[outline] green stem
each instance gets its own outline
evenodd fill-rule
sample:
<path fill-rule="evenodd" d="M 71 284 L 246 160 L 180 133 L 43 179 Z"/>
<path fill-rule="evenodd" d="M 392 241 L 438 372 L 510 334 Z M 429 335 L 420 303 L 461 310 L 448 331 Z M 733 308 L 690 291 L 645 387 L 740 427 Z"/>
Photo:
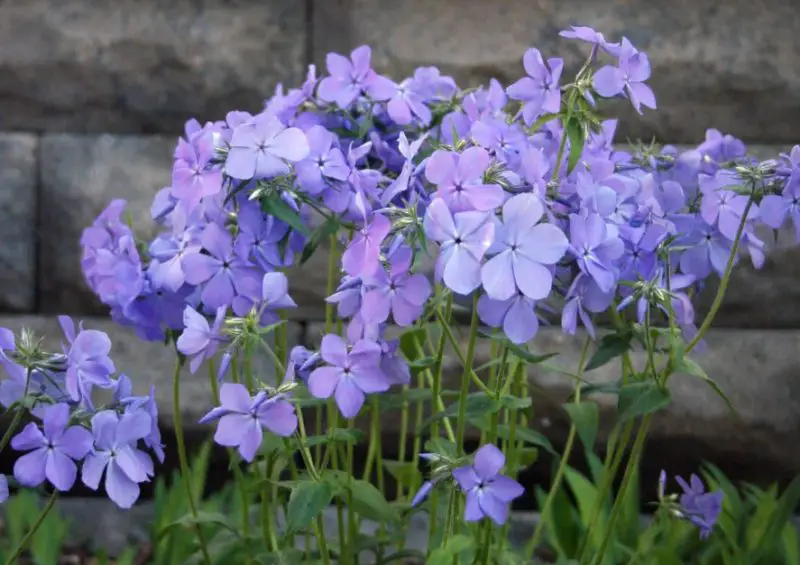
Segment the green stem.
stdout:
<path fill-rule="evenodd" d="M 463 361 L 464 370 L 462 376 L 459 396 L 456 437 L 456 445 L 458 449 L 463 449 L 464 440 L 466 432 L 467 419 L 466 416 L 467 402 L 469 393 L 470 375 L 473 374 L 472 368 L 474 360 L 479 321 L 477 304 L 478 300 L 478 294 L 476 291 L 473 296 L 472 310 L 467 349 L 466 357 Z M 450 329 L 448 325 L 443 324 L 445 333 L 449 333 Z M 486 392 L 490 392 L 484 385 L 483 386 Z"/>
<path fill-rule="evenodd" d="M 433 375 L 427 368 L 424 373 L 427 377 L 432 390 L 432 396 L 437 411 L 443 412 L 447 409 L 441 396 L 442 390 L 443 362 L 444 346 L 444 334 L 442 334 L 435 362 Z M 444 416 L 442 420 L 447 436 L 450 441 L 455 441 L 455 437 L 451 422 L 448 416 Z M 439 421 L 432 423 L 431 432 L 431 437 L 438 437 L 439 433 Z M 424 351 L 420 342 L 415 338 L 415 346 L 417 353 L 420 357 L 424 357 Z"/>
<path fill-rule="evenodd" d="M 461 364 L 465 368 L 464 373 L 464 379 L 468 381 L 471 379 L 478 389 L 485 393 L 490 393 L 490 389 L 486 386 L 472 368 L 472 361 L 470 361 L 470 366 L 467 368 L 467 359 L 469 356 L 469 351 L 465 354 L 462 350 L 458 341 L 453 333 L 448 320 L 445 320 L 440 310 L 436 309 L 435 313 L 440 324 L 440 326 Z M 477 300 L 473 299 L 473 318 L 477 317 Z M 472 333 L 469 339 L 473 339 Z"/>
<path fill-rule="evenodd" d="M 194 497 L 182 425 L 182 413 L 180 403 L 180 376 L 182 365 L 180 356 L 176 363 L 173 379 L 173 423 L 174 427 L 182 481 L 186 489 L 187 498 L 191 514 L 195 521 L 198 519 L 198 513 Z M 196 522 L 195 528 L 203 559 L 206 565 L 211 565 L 211 560 L 203 532 L 200 524 Z"/>
<path fill-rule="evenodd" d="M 607 452 L 606 464 L 604 467 L 604 473 L 587 527 L 585 528 L 582 540 L 576 555 L 578 560 L 582 559 L 588 547 L 591 536 L 597 524 L 602 509 L 625 454 L 626 448 L 633 434 L 634 420 L 627 422 L 618 441 L 614 449 Z"/>
<path fill-rule="evenodd" d="M 398 445 L 398 461 L 401 468 L 405 462 L 407 443 L 407 439 L 410 415 L 410 403 L 406 400 L 404 400 L 401 407 L 401 418 Z M 395 499 L 399 501 L 403 499 L 404 495 L 404 488 L 402 482 L 397 480 Z M 401 394 L 407 394 L 410 389 L 409 385 L 402 385 Z M 416 460 L 412 460 L 414 463 Z"/>
<path fill-rule="evenodd" d="M 525 555 L 527 555 L 532 559 L 538 545 L 544 532 L 544 526 L 549 516 L 562 480 L 565 473 L 574 443 L 577 432 L 574 422 L 570 427 L 564 450 L 555 475 L 553 479 L 551 487 L 540 515 L 540 519 L 534 531 L 534 535 L 527 545 Z M 591 339 L 588 335 L 585 340 L 581 351 L 577 370 L 579 376 L 582 376 L 588 352 Z M 580 381 L 576 381 L 574 397 L 574 403 L 579 405 L 581 393 Z"/>
<path fill-rule="evenodd" d="M 55 489 L 39 516 L 11 555 L 5 563 L 9 565 L 16 563 L 24 549 L 28 544 L 44 521 L 46 517 L 52 508 L 58 496 L 58 491 Z"/>
<path fill-rule="evenodd" d="M 732 271 L 736 261 L 739 246 L 753 201 L 753 196 L 751 195 L 744 209 L 736 234 L 726 266 L 725 271 L 712 304 L 697 333 L 686 347 L 686 354 L 692 351 L 702 339 L 712 324 L 715 317 L 721 305 L 729 283 Z"/>
<path fill-rule="evenodd" d="M 639 462 L 639 459 L 643 450 L 648 430 L 652 420 L 652 414 L 646 414 L 642 419 L 641 423 L 634 442 L 631 454 L 628 460 L 621 484 L 614 501 L 601 545 L 596 556 L 592 563 L 597 565 L 601 564 L 613 534 L 615 523 L 622 509 L 622 502 Z"/>
<path fill-rule="evenodd" d="M 520 413 L 506 411 L 506 418 L 509 428 L 509 433 L 507 445 L 507 469 L 509 469 L 509 475 L 513 478 L 517 477 L 516 468 L 518 464 L 518 443 L 516 440 L 517 428 L 519 420 L 525 420 L 525 416 L 524 412 Z M 523 385 L 523 381 L 526 377 L 525 364 L 518 361 L 514 370 L 514 387 L 513 389 L 515 396 L 523 398 L 525 397 Z M 499 539 L 499 546 L 498 550 L 501 554 L 504 549 L 506 541 L 509 536 L 510 526 L 510 520 L 503 525 Z"/>
<path fill-rule="evenodd" d="M 16 430 L 23 416 L 24 412 L 21 405 L 17 404 L 15 407 L 14 415 L 9 425 L 0 442 L 0 453 L 5 449 Z M 26 381 L 22 397 L 23 399 L 27 397 L 29 390 L 31 371 L 29 367 L 26 371 Z"/>

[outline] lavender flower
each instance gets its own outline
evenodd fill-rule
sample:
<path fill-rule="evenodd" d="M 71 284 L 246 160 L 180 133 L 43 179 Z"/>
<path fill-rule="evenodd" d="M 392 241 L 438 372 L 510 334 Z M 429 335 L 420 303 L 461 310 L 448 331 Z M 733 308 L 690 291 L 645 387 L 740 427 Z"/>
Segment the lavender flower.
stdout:
<path fill-rule="evenodd" d="M 464 520 L 468 522 L 478 521 L 485 517 L 489 518 L 498 525 L 503 525 L 508 519 L 509 504 L 524 493 L 524 489 L 518 482 L 508 477 L 499 474 L 505 464 L 505 456 L 497 447 L 491 444 L 487 444 L 480 448 L 474 455 L 474 461 L 471 466 L 461 467 L 453 470 L 453 477 L 466 495 L 466 502 Z"/>
<path fill-rule="evenodd" d="M 436 266 L 437 280 L 442 280 L 451 290 L 466 296 L 481 285 L 481 261 L 492 243 L 494 236 L 494 225 L 487 214 L 479 212 L 463 212 L 452 215 L 444 200 L 436 197 L 428 208 L 424 220 L 424 228 L 427 236 L 441 244 Z"/>
<path fill-rule="evenodd" d="M 74 323 L 68 316 L 59 316 L 58 320 L 70 346 L 65 352 L 67 356 L 66 387 L 72 401 L 82 401 L 91 408 L 91 395 L 93 387 L 110 388 L 114 386 L 110 376 L 115 370 L 115 366 L 109 355 L 111 347 L 111 341 L 106 333 L 95 330 L 85 330 L 80 326 L 80 330 L 76 335 Z"/>
<path fill-rule="evenodd" d="M 153 466 L 152 461 L 147 454 L 137 448 L 137 441 L 149 435 L 151 427 L 150 415 L 141 410 L 124 413 L 121 417 L 111 410 L 104 410 L 96 414 L 92 419 L 92 435 L 94 439 L 94 446 L 84 462 L 82 472 L 82 480 L 85 485 L 96 491 L 105 470 L 105 489 L 110 499 L 121 508 L 126 509 L 131 507 L 139 497 L 140 492 L 139 483 L 148 482 L 153 475 Z"/>
<path fill-rule="evenodd" d="M 321 100 L 328 102 L 335 102 L 340 108 L 348 108 L 363 91 L 374 100 L 387 100 L 393 97 L 396 91 L 396 86 L 388 79 L 377 74 L 371 67 L 371 49 L 367 46 L 361 46 L 352 51 L 350 59 L 336 53 L 329 53 L 326 58 L 327 69 L 331 76 L 322 79 L 318 88 L 318 95 Z"/>
<path fill-rule="evenodd" d="M 496 208 L 504 202 L 504 192 L 498 184 L 484 184 L 484 174 L 490 163 L 491 158 L 484 148 L 472 147 L 460 154 L 441 150 L 435 152 L 428 161 L 425 170 L 426 178 L 437 186 L 437 195 L 445 201 L 452 212 L 477 211 L 485 212 Z"/>
<path fill-rule="evenodd" d="M 69 426 L 70 412 L 69 406 L 65 404 L 57 404 L 45 409 L 42 431 L 35 422 L 27 424 L 20 433 L 13 437 L 11 443 L 12 449 L 30 452 L 19 458 L 14 466 L 14 476 L 24 486 L 35 487 L 47 480 L 59 491 L 67 491 L 74 485 L 77 474 L 76 461 L 82 460 L 92 448 L 92 434 L 86 429 L 77 425 Z"/>
<path fill-rule="evenodd" d="M 190 358 L 190 370 L 194 374 L 203 362 L 214 357 L 220 343 L 223 339 L 221 335 L 221 329 L 224 321 L 227 308 L 223 306 L 217 309 L 213 325 L 209 325 L 207 318 L 199 313 L 190 306 L 186 306 L 183 316 L 185 328 L 177 340 L 176 344 L 177 350 Z"/>
<path fill-rule="evenodd" d="M 641 114 L 641 105 L 645 106 L 651 109 L 656 109 L 656 101 L 653 92 L 644 82 L 650 77 L 651 71 L 649 60 L 646 54 L 635 50 L 628 40 L 623 38 L 620 52 L 619 67 L 607 65 L 596 71 L 593 80 L 594 88 L 599 95 L 608 98 L 623 94 L 629 98 L 635 110 Z"/>
<path fill-rule="evenodd" d="M 271 397 L 263 390 L 252 399 L 244 384 L 224 383 L 220 390 L 220 406 L 211 410 L 198 422 L 203 424 L 219 420 L 214 438 L 215 442 L 226 447 L 236 447 L 244 460 L 248 462 L 252 461 L 263 440 L 263 427 L 278 436 L 289 437 L 295 432 L 298 422 L 294 407 L 286 399 L 284 394 Z"/>
<path fill-rule="evenodd" d="M 414 274 L 410 273 L 413 256 L 410 248 L 404 245 L 392 254 L 388 273 L 383 269 L 378 269 L 372 276 L 365 279 L 366 286 L 370 288 L 364 296 L 361 311 L 363 319 L 369 323 L 379 324 L 385 322 L 391 314 L 395 322 L 401 326 L 408 326 L 414 323 L 422 313 L 424 305 L 432 293 L 431 286 L 426 276 L 420 273 Z"/>
<path fill-rule="evenodd" d="M 390 383 L 380 369 L 381 348 L 378 344 L 365 340 L 359 340 L 350 349 L 338 335 L 328 334 L 323 337 L 320 353 L 327 365 L 315 369 L 311 374 L 308 381 L 309 392 L 316 398 L 329 398 L 333 396 L 343 416 L 348 420 L 357 415 L 364 403 L 366 394 L 384 392 L 389 389 Z"/>
<path fill-rule="evenodd" d="M 555 264 L 563 257 L 569 245 L 566 235 L 556 226 L 539 222 L 543 215 L 544 210 L 539 198 L 532 194 L 520 194 L 509 199 L 503 207 L 503 223 L 495 226 L 495 242 L 489 253 L 493 251 L 497 254 L 482 267 L 481 276 L 483 286 L 490 298 L 501 301 L 509 299 L 518 291 L 532 300 L 541 300 L 549 295 L 552 285 L 552 274 L 548 266 Z"/>
<path fill-rule="evenodd" d="M 561 96 L 559 82 L 564 66 L 563 59 L 557 58 L 551 58 L 545 63 L 539 50 L 534 47 L 525 52 L 523 59 L 523 65 L 528 76 L 521 79 L 508 87 L 507 92 L 510 98 L 524 102 L 522 114 L 525 122 L 529 126 L 542 113 L 555 113 L 560 110 Z"/>
<path fill-rule="evenodd" d="M 251 122 L 245 123 L 235 128 L 230 143 L 230 148 L 225 165 L 227 174 L 234 179 L 261 179 L 274 177 L 289 172 L 287 162 L 297 162 L 302 160 L 310 153 L 307 138 L 299 128 L 288 128 L 277 118 L 268 114 L 263 114 Z"/>
<path fill-rule="evenodd" d="M 678 516 L 686 519 L 699 528 L 701 539 L 707 539 L 710 535 L 717 520 L 722 510 L 723 492 L 719 491 L 706 493 L 704 485 L 698 476 L 693 474 L 688 485 L 681 477 L 674 477 L 684 491 L 679 500 L 681 508 L 678 512 Z"/>

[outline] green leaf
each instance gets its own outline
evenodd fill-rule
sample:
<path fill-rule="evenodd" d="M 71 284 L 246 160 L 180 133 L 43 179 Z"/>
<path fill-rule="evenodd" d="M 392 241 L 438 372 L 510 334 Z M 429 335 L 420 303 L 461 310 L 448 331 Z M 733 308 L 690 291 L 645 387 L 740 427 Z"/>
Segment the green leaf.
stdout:
<path fill-rule="evenodd" d="M 618 395 L 622 385 L 622 381 L 618 380 L 617 382 L 611 383 L 596 383 L 586 384 L 581 386 L 581 396 L 584 397 L 594 394 L 609 394 Z M 574 394 L 569 397 L 570 402 L 574 399 Z"/>
<path fill-rule="evenodd" d="M 570 418 L 587 452 L 592 452 L 596 438 L 599 422 L 599 410 L 597 404 L 593 402 L 582 402 L 577 404 L 573 403 L 568 403 L 563 406 Z"/>
<path fill-rule="evenodd" d="M 518 358 L 525 361 L 529 364 L 539 364 L 559 355 L 558 353 L 550 353 L 539 355 L 530 352 L 526 345 L 521 345 L 513 343 L 501 332 L 497 331 L 493 331 L 479 330 L 479 333 L 483 336 L 504 346 Z"/>
<path fill-rule="evenodd" d="M 405 487 L 410 485 L 419 477 L 420 473 L 417 467 L 416 462 L 404 461 L 403 462 L 395 460 L 383 459 L 382 461 L 384 466 L 389 473 L 401 486 Z"/>
<path fill-rule="evenodd" d="M 621 423 L 646 414 L 650 414 L 662 409 L 669 405 L 671 398 L 670 392 L 667 388 L 659 386 L 652 381 L 630 383 L 622 387 L 620 391 L 618 407 L 619 413 L 619 422 Z"/>
<path fill-rule="evenodd" d="M 544 125 L 557 118 L 561 117 L 561 113 L 546 113 L 537 119 L 527 130 L 534 133 L 541 129 Z"/>
<path fill-rule="evenodd" d="M 438 454 L 451 459 L 454 459 L 458 457 L 458 449 L 455 443 L 441 437 L 435 437 L 427 440 L 424 445 L 426 452 Z"/>
<path fill-rule="evenodd" d="M 409 367 L 412 371 L 417 371 L 431 367 L 435 364 L 435 359 L 431 356 L 427 356 L 422 358 L 407 362 Z"/>
<path fill-rule="evenodd" d="M 324 223 L 313 230 L 306 244 L 303 249 L 300 259 L 300 265 L 303 265 L 313 254 L 322 242 L 328 239 L 338 231 L 340 224 L 334 217 L 328 217 Z"/>
<path fill-rule="evenodd" d="M 363 431 L 356 429 L 343 429 L 339 428 L 328 431 L 329 433 L 325 435 L 307 437 L 304 443 L 305 447 L 313 447 L 319 445 L 326 445 L 330 443 L 352 443 L 356 444 L 360 443 L 364 440 L 365 436 Z"/>
<path fill-rule="evenodd" d="M 264 212 L 284 222 L 296 231 L 305 235 L 309 234 L 308 227 L 297 212 L 279 196 L 274 195 L 260 199 L 261 208 Z"/>
<path fill-rule="evenodd" d="M 199 511 L 196 518 L 190 513 L 185 515 L 161 528 L 156 537 L 156 541 L 161 539 L 173 530 L 180 527 L 185 528 L 193 527 L 196 525 L 215 525 L 226 529 L 234 533 L 238 533 L 230 524 L 227 517 L 220 513 Z"/>
<path fill-rule="evenodd" d="M 543 448 L 546 451 L 551 454 L 557 454 L 548 438 L 541 433 L 535 430 L 527 428 L 520 428 L 518 427 L 516 431 L 516 438 L 520 441 Z M 502 426 L 498 426 L 499 430 Z"/>
<path fill-rule="evenodd" d="M 389 410 L 403 407 L 406 404 L 411 404 L 421 402 L 427 402 L 432 400 L 432 390 L 428 388 L 419 389 L 409 389 L 396 393 L 381 395 L 380 400 L 380 404 L 381 410 Z"/>
<path fill-rule="evenodd" d="M 583 149 L 585 137 L 585 128 L 578 118 L 573 117 L 568 120 L 566 126 L 566 133 L 568 137 L 570 146 L 567 168 L 567 174 L 571 173 L 579 162 Z"/>
<path fill-rule="evenodd" d="M 510 395 L 506 395 L 500 399 L 501 406 L 509 411 L 514 411 L 529 408 L 532 404 L 532 398 L 530 397 L 523 398 L 517 397 Z"/>
<path fill-rule="evenodd" d="M 382 523 L 399 522 L 399 515 L 396 509 L 389 504 L 381 492 L 373 485 L 367 481 L 357 480 L 347 484 L 352 500 L 352 509 L 358 514 L 367 519 Z M 340 493 L 338 496 L 347 504 L 347 496 Z"/>
<path fill-rule="evenodd" d="M 315 518 L 330 504 L 333 498 L 333 490 L 330 484 L 324 481 L 307 481 L 299 484 L 291 493 L 288 504 L 287 521 L 287 527 L 290 532 L 297 532 L 310 525 Z"/>
<path fill-rule="evenodd" d="M 557 550 L 559 555 L 574 557 L 581 539 L 582 530 L 577 512 L 569 498 L 565 488 L 559 488 L 554 495 L 554 501 L 550 508 L 548 513 L 540 518 L 546 521 L 548 529 L 548 540 Z M 538 507 L 543 509 L 548 493 L 541 488 L 537 486 L 536 495 Z"/>
<path fill-rule="evenodd" d="M 447 539 L 444 546 L 436 549 L 431 553 L 425 565 L 452 565 L 454 558 L 463 553 L 473 548 L 474 543 L 471 537 L 461 534 L 457 534 Z"/>
<path fill-rule="evenodd" d="M 502 408 L 502 403 L 481 392 L 470 394 L 466 401 L 466 416 L 468 420 L 496 413 Z M 428 427 L 429 425 L 446 417 L 455 417 L 459 415 L 459 403 L 454 403 L 447 407 L 445 411 L 436 413 L 426 419 L 422 426 L 423 429 Z"/>
<path fill-rule="evenodd" d="M 426 333 L 425 327 L 416 327 L 407 330 L 400 335 L 399 342 L 400 349 L 408 361 L 412 361 L 420 358 L 418 344 L 423 343 Z"/>
<path fill-rule="evenodd" d="M 597 349 L 586 365 L 583 371 L 587 372 L 603 366 L 615 358 L 622 355 L 631 349 L 631 334 L 615 334 L 603 336 Z"/>
<path fill-rule="evenodd" d="M 698 378 L 711 387 L 714 391 L 726 404 L 729 410 L 738 417 L 738 413 L 727 396 L 715 381 L 709 377 L 700 365 L 687 357 L 681 357 L 675 361 L 674 368 L 674 372 L 685 374 Z"/>

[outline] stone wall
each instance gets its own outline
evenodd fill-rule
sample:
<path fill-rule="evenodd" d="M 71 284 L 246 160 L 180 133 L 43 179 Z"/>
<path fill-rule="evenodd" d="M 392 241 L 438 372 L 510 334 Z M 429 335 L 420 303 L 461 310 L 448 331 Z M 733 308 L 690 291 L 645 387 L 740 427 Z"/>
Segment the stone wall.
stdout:
<path fill-rule="evenodd" d="M 521 55 L 530 44 L 577 65 L 581 56 L 577 46 L 560 41 L 556 33 L 573 22 L 596 26 L 612 38 L 624 33 L 650 54 L 659 110 L 640 117 L 621 107 L 620 138 L 657 136 L 662 142 L 697 143 L 709 125 L 741 137 L 763 155 L 771 155 L 800 139 L 800 34 L 800 16 L 791 0 L 744 1 L 676 0 L 668 4 L 643 0 L 437 0 L 96 0 L 29 0 L 0 4 L 0 326 L 32 325 L 55 333 L 54 314 L 67 312 L 113 332 L 120 368 L 130 367 L 140 389 L 168 378 L 169 361 L 158 347 L 138 344 L 126 332 L 96 318 L 106 313 L 85 287 L 78 267 L 80 231 L 115 197 L 127 198 L 137 226 L 147 226 L 152 195 L 169 182 L 172 149 L 186 118 L 219 119 L 231 108 L 257 110 L 279 81 L 291 86 L 302 80 L 308 62 L 324 66 L 325 53 L 371 44 L 377 69 L 399 78 L 420 65 L 437 65 L 467 87 L 495 77 L 507 84 L 521 75 Z M 800 367 L 795 354 L 800 346 L 800 254 L 785 242 L 774 245 L 762 273 L 743 266 L 735 275 L 717 324 L 722 328 L 711 335 L 705 366 L 731 395 L 741 415 L 734 420 L 697 381 L 675 380 L 676 402 L 653 434 L 652 465 L 690 466 L 707 456 L 742 478 L 787 478 L 800 471 L 794 443 L 800 432 Z M 320 254 L 292 278 L 292 292 L 300 304 L 292 334 L 297 341 L 314 340 L 322 309 L 325 257 Z M 541 416 L 538 424 L 563 441 L 565 420 L 558 407 L 568 385 L 555 374 L 530 374 L 544 388 L 537 400 Z M 545 330 L 539 341 L 541 348 L 566 347 L 563 363 L 576 362 L 575 341 Z M 189 386 L 187 400 L 195 415 L 206 402 Z M 592 378 L 612 378 L 604 369 Z M 709 303 L 708 293 L 702 297 L 700 310 Z M 170 409 L 164 402 L 165 425 Z"/>

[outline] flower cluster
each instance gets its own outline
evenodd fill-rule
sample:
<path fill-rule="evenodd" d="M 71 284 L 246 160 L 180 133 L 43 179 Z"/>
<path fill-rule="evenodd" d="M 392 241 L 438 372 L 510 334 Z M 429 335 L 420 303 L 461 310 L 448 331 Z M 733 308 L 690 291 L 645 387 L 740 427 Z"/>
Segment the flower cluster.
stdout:
<path fill-rule="evenodd" d="M 294 306 L 284 271 L 303 262 L 326 237 L 340 260 L 328 302 L 344 323 L 343 331 L 324 334 L 318 351 L 299 347 L 275 364 L 286 377 L 274 384 L 255 379 L 222 385 L 219 403 L 202 421 L 218 421 L 216 439 L 250 461 L 256 456 L 265 431 L 288 438 L 299 426 L 292 404 L 297 387 L 319 400 L 333 399 L 344 419 L 356 418 L 368 397 L 410 382 L 411 371 L 389 329 L 421 327 L 455 295 L 473 297 L 478 319 L 517 346 L 534 339 L 541 324 L 556 322 L 571 335 L 581 326 L 594 338 L 596 315 L 635 305 L 634 319 L 645 326 L 657 316 L 668 315 L 691 340 L 697 331 L 691 297 L 711 276 L 726 274 L 745 251 L 758 268 L 764 261 L 764 242 L 756 235 L 759 222 L 778 229 L 789 215 L 798 227 L 797 195 L 800 188 L 800 148 L 778 161 L 757 162 L 749 158 L 741 141 L 712 129 L 699 147 L 682 153 L 673 147 L 620 150 L 612 145 L 617 122 L 599 117 L 602 99 L 626 98 L 637 111 L 655 107 L 648 57 L 625 38 L 612 43 L 590 28 L 576 27 L 561 35 L 591 45 L 589 57 L 573 81 L 562 80 L 564 62 L 532 48 L 523 55 L 524 77 L 506 88 L 497 81 L 478 89 L 462 89 L 435 68 L 422 68 L 398 83 L 372 69 L 370 48 L 361 46 L 349 55 L 328 54 L 326 75 L 319 79 L 313 65 L 300 89 L 277 89 L 260 112 L 232 111 L 223 120 L 201 124 L 191 119 L 175 150 L 171 184 L 156 195 L 151 214 L 162 230 L 151 242 L 138 241 L 122 219 L 126 203 L 115 200 L 84 233 L 82 266 L 87 282 L 117 321 L 147 340 L 173 340 L 193 372 L 223 352 L 219 376 L 224 379 L 229 362 L 247 351 Z M 27 449 L 69 435 L 61 463 L 84 458 L 84 482 L 95 487 L 103 464 L 120 503 L 132 500 L 119 489 L 124 475 L 127 493 L 153 472 L 140 455 L 126 459 L 135 469 L 119 461 L 119 447 L 152 440 L 143 402 L 121 399 L 122 412 L 101 410 L 92 417 L 93 451 L 83 452 L 86 434 L 53 412 L 41 438 L 32 430 L 17 444 Z M 107 338 L 69 330 L 60 402 L 93 410 L 89 396 L 93 387 L 116 388 Z M 473 466 L 452 471 L 467 499 L 466 518 L 505 521 L 506 505 L 519 494 L 518 485 L 498 476 L 503 456 L 488 444 L 476 455 Z M 34 370 L 28 381 L 46 389 L 53 383 Z M 46 477 L 57 486 L 69 483 L 68 470 Z M 19 370 L 6 389 L 19 390 Z M 436 262 L 431 274 L 424 267 L 426 255 Z"/>
<path fill-rule="evenodd" d="M 147 449 L 161 462 L 165 457 L 158 424 L 158 414 L 154 389 L 146 396 L 133 395 L 131 380 L 124 374 L 115 375 L 115 366 L 110 357 L 111 341 L 105 332 L 78 327 L 65 315 L 58 318 L 66 341 L 60 354 L 42 350 L 36 337 L 25 330 L 17 339 L 10 330 L 0 327 L 0 364 L 8 376 L 0 385 L 0 401 L 8 411 L 19 411 L 28 406 L 36 419 L 11 438 L 10 445 L 15 450 L 26 453 L 15 462 L 13 475 L 21 486 L 36 487 L 47 481 L 58 491 L 69 491 L 77 480 L 79 463 L 81 482 L 96 491 L 105 473 L 105 490 L 112 501 L 122 508 L 130 508 L 139 497 L 141 483 L 149 481 L 154 472 L 153 460 Z M 94 406 L 93 394 L 97 388 L 112 392 L 112 400 L 105 406 Z M 3 497 L 8 496 L 7 479 L 3 476 Z"/>

